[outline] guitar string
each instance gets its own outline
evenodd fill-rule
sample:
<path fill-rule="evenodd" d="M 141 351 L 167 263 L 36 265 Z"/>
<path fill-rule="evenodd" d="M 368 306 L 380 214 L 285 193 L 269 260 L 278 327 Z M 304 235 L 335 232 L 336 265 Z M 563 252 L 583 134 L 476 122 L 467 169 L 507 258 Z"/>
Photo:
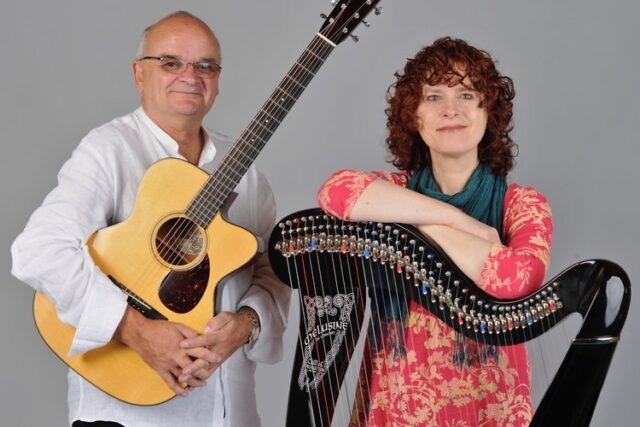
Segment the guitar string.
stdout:
<path fill-rule="evenodd" d="M 199 201 L 203 199 L 207 199 L 219 206 L 221 202 L 220 198 L 211 198 L 212 192 L 223 193 L 228 193 L 234 189 L 231 185 L 235 179 L 229 175 L 231 174 L 227 171 L 232 168 L 232 163 L 240 164 L 242 167 L 247 166 L 233 156 L 236 153 L 247 155 L 244 151 L 247 144 L 245 135 L 248 131 L 246 130 L 236 146 L 241 148 L 237 150 L 230 149 L 218 168 L 209 178 L 202 187 L 195 200 L 195 208 L 190 209 L 194 211 L 194 217 L 200 217 L 208 213 L 207 217 L 212 219 L 212 212 L 210 212 L 205 204 Z M 175 236 L 174 240 L 180 240 L 185 238 L 191 227 L 184 226 L 171 230 L 171 234 Z M 268 133 L 268 129 L 263 128 L 257 136 L 261 139 L 268 139 L 269 135 L 262 135 Z M 291 89 L 281 83 L 276 91 L 281 90 L 291 94 Z M 264 105 L 275 105 L 269 99 Z M 182 254 L 178 253 L 172 262 L 175 262 Z M 247 129 L 250 129 L 252 125 L 256 123 L 256 117 L 251 124 Z M 297 71 L 300 68 L 295 66 L 292 68 Z M 264 106 L 259 111 L 265 111 Z M 260 118 L 260 113 L 256 116 Z M 247 148 L 252 149 L 249 145 Z M 218 190 L 222 187 L 222 191 Z"/>
<path fill-rule="evenodd" d="M 299 85 L 298 94 L 294 96 L 292 106 L 313 77 L 333 48 L 326 40 L 316 36 L 313 39 L 309 47 L 304 51 L 302 56 L 297 60 L 292 68 L 296 71 L 293 73 L 290 71 L 283 80 L 284 81 L 288 79 L 292 81 L 294 85 Z M 223 181 L 227 183 L 218 181 L 226 191 L 224 192 L 228 194 L 232 191 L 235 183 L 239 182 L 242 176 L 237 174 L 235 178 L 231 178 L 229 173 L 222 174 L 225 168 L 232 168 L 230 163 L 234 162 L 241 165 L 241 169 L 246 170 L 252 162 L 251 159 L 248 164 L 244 164 L 233 156 L 234 150 L 237 146 L 239 148 L 234 151 L 250 158 L 244 150 L 243 145 L 247 145 L 247 139 L 241 137 L 238 142 L 227 153 L 221 164 L 217 169 L 223 177 Z M 273 98 L 273 95 L 263 106 L 250 125 L 247 129 L 251 132 L 252 125 L 259 124 L 258 119 L 263 120 L 264 116 L 263 113 L 271 117 L 275 117 L 279 115 L 271 114 L 276 106 L 285 112 L 281 114 L 273 130 L 260 124 L 261 129 L 259 133 L 267 133 L 266 138 L 258 134 L 258 140 L 264 145 L 273 133 L 290 108 L 286 109 L 282 109 L 275 102 L 271 102 Z M 203 187 L 205 187 L 204 198 L 210 198 L 212 189 L 217 189 L 216 181 L 219 174 L 211 175 Z M 209 214 L 208 217 L 212 220 L 213 212 L 210 205 L 205 205 L 197 206 L 200 200 L 196 198 L 195 209 L 196 213 L 204 208 L 204 212 Z M 184 235 L 189 233 L 192 228 L 191 226 L 186 226 L 177 232 L 172 234 L 178 235 L 180 240 L 184 240 Z M 293 78 L 294 75 L 303 69 L 308 72 L 301 84 L 299 77 Z M 304 58 L 307 52 L 316 57 L 317 60 L 305 62 Z M 325 27 L 321 32 L 328 34 L 336 21 Z M 308 65 L 316 63 L 317 68 L 311 71 L 303 64 Z M 176 253 L 174 257 L 174 261 L 182 257 L 185 251 L 181 251 L 181 253 Z M 315 43 L 316 47 L 319 43 L 320 47 L 318 56 L 312 48 Z M 286 88 L 287 85 L 291 86 L 290 82 L 284 85 L 281 83 L 273 93 L 277 92 L 280 87 Z M 223 200 L 217 199 L 215 205 L 221 206 Z M 249 144 L 247 148 L 260 152 Z M 344 8 L 338 13 L 338 17 L 344 12 Z M 346 21 L 349 23 L 353 15 Z M 290 90 L 286 90 L 285 93 L 291 93 Z M 182 221 L 175 221 L 176 225 Z M 268 109 L 263 107 L 268 105 Z M 210 181 L 212 185 L 207 185 Z M 267 123 L 270 119 L 266 119 Z M 202 193 L 202 187 L 200 193 Z"/>
<path fill-rule="evenodd" d="M 211 193 L 215 191 L 220 194 L 218 183 L 224 189 L 227 194 L 233 189 L 234 183 L 234 179 L 226 169 L 232 168 L 232 163 L 240 164 L 242 167 L 249 166 L 242 163 L 242 161 L 235 158 L 233 148 L 240 147 L 235 152 L 246 156 L 248 155 L 244 152 L 245 148 L 254 149 L 250 145 L 247 147 L 242 147 L 248 143 L 246 138 L 241 137 L 238 144 L 229 151 L 216 171 L 203 186 L 200 192 L 202 198 L 211 199 Z M 298 85 L 301 87 L 305 87 L 314 75 L 307 75 L 307 83 L 300 83 L 300 77 L 295 75 L 300 71 L 299 63 L 304 61 L 299 59 L 292 68 L 295 72 L 289 72 L 289 83 L 285 84 L 281 83 L 274 93 L 280 90 L 288 93 L 292 93 L 291 89 L 292 85 Z M 196 217 L 202 216 L 203 209 L 210 219 L 213 213 L 207 205 L 200 203 L 201 198 L 196 197 L 195 209 L 188 209 L 194 211 Z M 273 108 L 278 106 L 272 101 L 273 95 L 260 110 L 261 111 L 251 123 L 256 124 L 259 117 L 265 112 L 267 113 L 272 112 Z M 186 226 L 171 231 L 176 235 L 176 239 L 182 240 L 190 232 L 192 227 Z M 270 129 L 261 126 L 260 134 L 257 135 L 260 140 L 267 140 L 271 135 L 263 135 L 270 133 Z M 319 44 L 326 50 L 326 43 L 320 42 L 316 36 L 310 45 Z M 184 253 L 177 253 L 174 257 L 174 262 L 181 257 Z M 317 57 L 308 47 L 302 57 L 303 59 L 308 51 Z M 218 207 L 221 203 L 220 197 L 215 201 Z M 222 181 L 217 177 L 222 176 Z M 270 108 L 264 108 L 267 104 Z M 247 128 L 251 129 L 251 125 Z M 287 78 L 285 77 L 284 82 Z"/>
<path fill-rule="evenodd" d="M 212 194 L 214 203 L 219 206 L 223 201 L 219 195 L 221 192 L 217 190 L 218 184 L 222 185 L 226 194 L 233 190 L 233 184 L 239 180 L 239 176 L 231 177 L 235 170 L 234 166 L 240 165 L 241 169 L 246 169 L 253 161 L 251 153 L 247 154 L 247 150 L 253 151 L 256 156 L 261 150 L 251 146 L 251 142 L 257 140 L 262 144 L 266 142 L 274 131 L 260 123 L 260 121 L 269 121 L 265 114 L 271 117 L 277 117 L 281 120 L 288 113 L 289 109 L 284 110 L 273 99 L 278 91 L 285 93 L 291 98 L 297 100 L 303 90 L 314 76 L 305 68 L 301 68 L 298 60 L 293 68 L 294 72 L 289 78 L 285 77 L 286 83 L 281 83 L 243 134 L 238 145 L 238 149 L 234 151 L 230 150 L 215 174 L 210 177 L 211 185 L 207 186 L 203 195 L 209 199 L 207 203 L 195 207 L 196 212 L 205 214 L 210 218 L 214 212 L 211 208 Z M 320 44 L 320 55 L 328 55 L 332 48 L 328 48 L 325 42 L 316 37 L 312 44 Z M 323 59 L 308 48 L 303 57 L 308 53 L 311 58 L 307 60 L 308 64 L 315 62 L 320 66 Z M 246 158 L 240 159 L 233 157 L 236 153 Z M 281 114 L 274 113 L 275 109 L 282 109 Z M 296 89 L 300 93 L 295 93 L 292 88 Z M 297 74 L 302 74 L 303 80 Z"/>
<path fill-rule="evenodd" d="M 336 23 L 341 22 L 341 17 L 349 7 L 345 7 L 339 11 L 334 21 L 325 26 L 319 33 L 324 37 L 322 38 L 318 37 L 314 38 L 312 44 L 317 41 L 322 48 L 318 51 L 319 55 L 316 55 L 313 50 L 306 49 L 321 62 L 316 62 L 318 68 L 320 67 L 329 54 L 336 45 L 331 45 L 326 41 L 332 39 L 341 34 L 354 19 L 354 16 L 358 16 L 364 7 L 372 8 L 372 5 L 366 5 L 362 4 L 357 7 L 355 13 L 348 16 L 344 23 L 340 26 L 336 25 Z M 300 85 L 300 93 L 304 90 L 317 71 L 311 67 L 311 71 L 306 67 L 304 67 L 308 73 L 306 82 Z M 217 200 L 215 204 L 220 204 L 222 200 Z M 212 216 L 213 212 L 209 211 L 209 216 Z M 274 107 L 278 105 L 273 102 Z M 296 80 L 295 84 L 300 84 Z M 232 188 L 227 188 L 227 190 L 232 190 Z M 336 9 L 341 7 L 339 4 Z M 329 34 L 333 32 L 334 36 Z M 314 62 L 313 61 L 307 64 L 308 65 Z M 299 93 L 295 98 L 299 97 Z M 265 129 L 269 133 L 269 129 Z"/>
<path fill-rule="evenodd" d="M 174 236 L 172 242 L 160 242 L 166 249 L 159 252 L 160 257 L 164 259 L 170 252 L 172 246 L 175 246 L 175 242 L 184 241 L 193 228 L 190 222 L 177 220 L 168 232 L 167 234 Z M 143 271 L 140 280 L 146 283 L 152 282 L 148 285 L 141 285 L 144 289 L 148 286 L 155 286 L 154 281 L 146 280 L 145 279 L 154 274 L 149 269 L 153 269 L 155 266 L 155 273 L 165 270 L 159 265 L 151 262 L 146 271 Z M 184 255 L 189 250 L 193 250 L 192 246 L 183 250 L 174 251 L 174 256 L 168 260 L 165 260 L 170 264 L 176 264 Z M 317 48 L 317 45 L 326 46 L 326 42 L 319 40 L 317 36 L 312 40 L 311 48 Z M 282 91 L 290 90 L 291 85 L 299 83 L 289 83 L 288 85 L 284 85 L 281 83 L 279 87 L 282 86 Z M 229 185 L 218 180 L 221 185 L 225 190 L 229 190 Z M 307 52 L 309 48 L 303 53 L 302 58 L 308 57 Z M 223 174 L 224 180 L 229 181 L 229 177 Z M 210 196 L 206 193 L 210 191 L 205 188 L 204 196 Z M 222 164 L 226 164 L 225 161 L 228 157 L 222 160 Z M 294 69 L 298 70 L 299 68 L 294 65 Z M 215 184 L 217 180 L 213 180 L 212 183 Z M 212 184 L 209 188 L 215 188 Z M 206 187 L 206 183 L 202 187 Z M 268 100 L 265 105 L 269 103 Z M 197 207 L 196 212 L 199 211 Z M 301 61 L 304 62 L 305 58 Z"/>

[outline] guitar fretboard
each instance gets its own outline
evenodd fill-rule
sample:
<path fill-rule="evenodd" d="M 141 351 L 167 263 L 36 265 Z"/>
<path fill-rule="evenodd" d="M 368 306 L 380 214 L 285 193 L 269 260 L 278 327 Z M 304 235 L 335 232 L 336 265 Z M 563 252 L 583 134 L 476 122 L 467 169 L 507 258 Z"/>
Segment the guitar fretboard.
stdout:
<path fill-rule="evenodd" d="M 237 140 L 226 154 L 224 158 L 188 207 L 186 213 L 189 217 L 201 226 L 206 228 L 210 223 L 224 202 L 261 151 L 322 65 L 335 46 L 323 37 L 316 35 L 279 84 Z"/>

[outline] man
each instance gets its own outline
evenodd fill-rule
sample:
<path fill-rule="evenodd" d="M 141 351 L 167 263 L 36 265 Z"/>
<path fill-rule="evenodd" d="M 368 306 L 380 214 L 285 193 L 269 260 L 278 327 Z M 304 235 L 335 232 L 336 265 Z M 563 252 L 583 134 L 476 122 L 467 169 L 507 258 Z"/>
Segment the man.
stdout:
<path fill-rule="evenodd" d="M 48 297 L 55 304 L 60 318 L 77 328 L 70 353 L 77 354 L 99 347 L 114 338 L 131 347 L 159 374 L 178 397 L 156 406 L 144 407 L 126 404 L 102 392 L 71 370 L 68 376 L 69 421 L 75 426 L 89 425 L 158 426 L 258 426 L 253 377 L 256 362 L 273 363 L 280 358 L 290 292 L 272 273 L 265 253 L 250 265 L 235 273 L 218 289 L 216 315 L 207 324 L 202 335 L 181 324 L 147 318 L 127 304 L 126 297 L 96 266 L 87 251 L 86 240 L 94 231 L 125 220 L 131 212 L 138 185 L 146 169 L 157 160 L 168 157 L 180 158 L 211 172 L 231 143 L 221 135 L 203 128 L 202 121 L 216 99 L 220 70 L 220 47 L 215 35 L 203 21 L 185 12 L 176 12 L 155 23 L 144 32 L 133 67 L 135 85 L 141 96 L 141 108 L 89 132 L 58 174 L 58 185 L 46 198 L 12 246 L 14 275 Z M 275 206 L 272 193 L 264 178 L 252 165 L 235 189 L 236 197 L 225 208 L 230 221 L 251 231 L 260 240 L 266 241 L 275 220 Z"/>

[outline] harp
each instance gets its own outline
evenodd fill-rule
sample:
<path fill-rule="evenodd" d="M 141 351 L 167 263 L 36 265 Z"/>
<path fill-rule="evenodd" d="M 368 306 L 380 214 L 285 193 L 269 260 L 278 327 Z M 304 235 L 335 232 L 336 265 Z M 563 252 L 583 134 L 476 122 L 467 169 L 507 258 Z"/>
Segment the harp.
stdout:
<path fill-rule="evenodd" d="M 580 328 L 547 390 L 535 411 L 531 426 L 588 426 L 624 324 L 630 303 L 630 282 L 624 270 L 615 263 L 604 260 L 586 260 L 570 266 L 535 292 L 519 299 L 498 300 L 485 293 L 463 274 L 437 245 L 414 228 L 406 225 L 343 221 L 328 215 L 319 209 L 307 209 L 287 216 L 274 228 L 268 245 L 272 267 L 279 278 L 297 290 L 301 307 L 299 333 L 291 381 L 286 426 L 326 426 L 347 424 L 349 419 L 334 420 L 340 390 L 345 388 L 345 374 L 352 364 L 361 362 L 355 351 L 361 341 L 368 311 L 367 299 L 371 298 L 373 287 L 383 287 L 393 283 L 404 292 L 406 298 L 421 305 L 450 327 L 471 340 L 499 346 L 522 343 L 543 335 L 574 312 L 582 317 Z M 353 396 L 351 405 L 360 397 Z"/>

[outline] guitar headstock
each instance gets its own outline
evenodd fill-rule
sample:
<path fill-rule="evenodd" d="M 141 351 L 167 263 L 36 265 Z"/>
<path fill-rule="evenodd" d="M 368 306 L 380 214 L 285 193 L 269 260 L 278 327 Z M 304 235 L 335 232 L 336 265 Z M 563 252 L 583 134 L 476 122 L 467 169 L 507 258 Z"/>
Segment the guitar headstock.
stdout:
<path fill-rule="evenodd" d="M 380 13 L 376 5 L 381 0 L 339 0 L 338 2 L 326 19 L 319 32 L 323 36 L 337 45 L 350 35 L 354 28 L 362 22 L 372 9 L 376 10 L 376 14 Z"/>

